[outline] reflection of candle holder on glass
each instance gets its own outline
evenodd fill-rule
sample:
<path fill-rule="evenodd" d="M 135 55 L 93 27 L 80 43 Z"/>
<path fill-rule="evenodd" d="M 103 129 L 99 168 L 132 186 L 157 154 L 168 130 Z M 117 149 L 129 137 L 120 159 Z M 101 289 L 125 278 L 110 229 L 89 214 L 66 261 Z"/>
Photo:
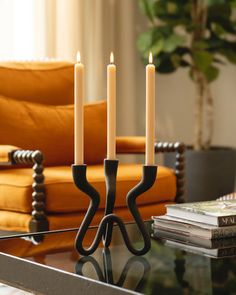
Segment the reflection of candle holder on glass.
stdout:
<path fill-rule="evenodd" d="M 78 252 L 83 255 L 90 255 L 96 250 L 101 240 L 103 239 L 103 243 L 106 248 L 110 245 L 112 236 L 113 224 L 116 223 L 120 230 L 128 250 L 135 255 L 143 255 L 149 250 L 151 245 L 150 236 L 137 208 L 136 201 L 137 197 L 152 187 L 156 179 L 157 170 L 157 166 L 153 165 L 153 166 L 144 165 L 142 179 L 134 188 L 129 191 L 126 198 L 128 208 L 132 215 L 142 236 L 145 245 L 140 249 L 136 249 L 132 244 L 129 237 L 124 223 L 121 218 L 114 214 L 113 213 L 116 195 L 116 179 L 118 164 L 118 160 L 106 160 L 104 162 L 105 175 L 106 181 L 106 202 L 105 215 L 100 223 L 94 240 L 90 247 L 86 249 L 83 247 L 83 243 L 86 233 L 99 206 L 100 200 L 99 193 L 87 182 L 86 171 L 87 167 L 85 164 L 79 165 L 72 165 L 72 170 L 74 182 L 79 189 L 90 197 L 91 201 L 87 212 L 78 231 L 75 244 Z"/>
<path fill-rule="evenodd" d="M 30 242 L 35 245 L 41 244 L 44 240 L 44 235 L 42 234 L 30 234 L 32 235 L 28 235 L 24 237 L 23 235 L 22 239 L 23 239 Z"/>
<path fill-rule="evenodd" d="M 104 270 L 101 269 L 97 261 L 94 257 L 89 256 L 85 256 L 80 259 L 76 264 L 76 273 L 83 276 L 83 269 L 85 265 L 90 263 L 93 267 L 96 274 L 99 280 L 99 281 L 122 287 L 127 279 L 130 270 L 134 264 L 138 263 L 142 265 L 143 273 L 136 286 L 135 291 L 140 292 L 143 290 L 143 286 L 145 283 L 150 269 L 150 265 L 145 257 L 139 257 L 133 256 L 128 259 L 125 265 L 117 282 L 114 282 L 112 267 L 112 262 L 109 248 L 105 248 L 103 251 L 103 264 Z"/>

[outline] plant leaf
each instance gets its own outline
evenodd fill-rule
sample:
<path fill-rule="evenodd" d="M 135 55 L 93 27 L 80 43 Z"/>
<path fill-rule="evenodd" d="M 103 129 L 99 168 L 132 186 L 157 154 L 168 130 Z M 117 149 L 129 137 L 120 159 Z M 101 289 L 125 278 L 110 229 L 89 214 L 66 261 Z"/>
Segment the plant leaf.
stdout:
<path fill-rule="evenodd" d="M 140 35 L 137 41 L 137 46 L 139 50 L 141 53 L 145 53 L 152 45 L 152 30 L 150 30 L 145 32 Z"/>
<path fill-rule="evenodd" d="M 211 26 L 213 32 L 218 36 L 223 36 L 227 34 L 227 32 L 225 30 L 221 25 L 222 24 L 216 23 L 212 23 Z"/>
<path fill-rule="evenodd" d="M 206 51 L 200 50 L 193 52 L 193 59 L 196 66 L 200 71 L 205 72 L 210 66 L 213 60 L 213 55 L 210 53 Z"/>
<path fill-rule="evenodd" d="M 198 50 L 207 49 L 209 46 L 208 42 L 204 41 L 206 40 L 203 40 L 199 41 L 195 41 L 193 44 L 193 48 Z"/>
<path fill-rule="evenodd" d="M 207 21 L 205 31 L 201 34 L 197 34 L 202 27 L 201 25 L 192 21 L 193 0 L 139 0 L 140 7 L 151 22 L 151 28 L 138 39 L 138 48 L 141 53 L 143 60 L 147 61 L 148 53 L 152 50 L 154 58 L 154 62 L 157 66 L 157 71 L 163 73 L 170 73 L 181 67 L 195 68 L 203 73 L 209 82 L 213 81 L 218 77 L 219 73 L 218 65 L 224 63 L 226 59 L 231 63 L 236 64 L 236 16 L 233 9 L 236 8 L 236 0 L 199 0 L 207 4 Z M 194 43 L 190 42 L 195 39 Z"/>
<path fill-rule="evenodd" d="M 227 58 L 229 62 L 236 64 L 236 52 L 234 50 L 225 48 L 226 49 L 222 49 L 218 51 Z"/>
<path fill-rule="evenodd" d="M 178 7 L 176 3 L 172 2 L 167 2 L 167 12 L 170 14 L 175 14 L 177 11 Z"/>
<path fill-rule="evenodd" d="M 159 54 L 162 50 L 163 49 L 164 43 L 163 39 L 158 39 L 151 47 L 147 53 L 149 56 L 149 52 L 153 52 L 152 53 L 154 56 Z"/>
<path fill-rule="evenodd" d="M 230 18 L 231 12 L 230 5 L 228 1 L 228 0 L 222 2 L 224 3 L 217 3 L 209 5 L 208 12 L 208 18 L 211 19 L 220 20 L 224 19 L 227 20 Z M 214 1 L 217 1 L 217 2 L 219 1 L 215 0 Z"/>
<path fill-rule="evenodd" d="M 222 4 L 226 3 L 225 2 L 225 0 L 206 0 L 206 4 L 209 6 L 217 5 Z"/>
<path fill-rule="evenodd" d="M 219 69 L 213 66 L 208 67 L 205 71 L 204 74 L 207 79 L 209 83 L 212 82 L 217 79 L 217 78 L 219 74 Z"/>
<path fill-rule="evenodd" d="M 155 17 L 155 4 L 156 0 L 139 0 L 139 6 L 141 11 L 153 22 Z"/>
<path fill-rule="evenodd" d="M 165 40 L 164 41 L 164 46 L 163 50 L 166 52 L 170 52 L 169 53 L 174 51 L 177 47 L 182 45 L 184 44 L 186 39 L 182 36 L 177 34 L 173 34 Z"/>
<path fill-rule="evenodd" d="M 167 54 L 162 52 L 156 59 L 156 61 L 155 65 L 157 66 L 156 69 L 159 72 L 165 74 L 174 72 L 176 69 L 175 65 L 174 65 L 172 60 L 171 59 L 171 55 Z"/>
<path fill-rule="evenodd" d="M 231 0 L 230 3 L 231 8 L 236 8 L 236 0 Z"/>

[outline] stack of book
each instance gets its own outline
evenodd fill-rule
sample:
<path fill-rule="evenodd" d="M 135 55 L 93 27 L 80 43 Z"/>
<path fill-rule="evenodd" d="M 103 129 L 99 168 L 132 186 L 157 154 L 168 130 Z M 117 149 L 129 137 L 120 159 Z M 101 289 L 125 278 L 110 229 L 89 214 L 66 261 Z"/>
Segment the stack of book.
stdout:
<path fill-rule="evenodd" d="M 192 252 L 200 253 L 216 257 L 223 256 L 230 256 L 236 254 L 236 199 L 230 199 L 232 200 L 208 201 L 202 202 L 167 205 L 167 211 L 166 215 L 160 216 L 153 216 L 153 237 L 159 238 L 167 240 L 169 245 L 175 246 L 184 250 L 188 250 Z"/>

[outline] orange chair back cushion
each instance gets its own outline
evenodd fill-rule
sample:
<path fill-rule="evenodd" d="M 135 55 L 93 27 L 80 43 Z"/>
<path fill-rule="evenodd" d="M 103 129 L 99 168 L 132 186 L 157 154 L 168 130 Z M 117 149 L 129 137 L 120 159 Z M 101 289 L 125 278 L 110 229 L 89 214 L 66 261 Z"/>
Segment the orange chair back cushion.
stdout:
<path fill-rule="evenodd" d="M 0 96 L 0 116 L 1 120 L 0 129 L 0 144 L 5 145 L 13 145 L 23 149 L 35 150 L 37 149 L 43 151 L 45 158 L 45 165 L 51 166 L 56 165 L 69 165 L 73 163 L 74 159 L 74 109 L 73 105 L 57 106 L 45 105 L 14 100 L 6 97 Z M 85 163 L 90 164 L 101 164 L 106 154 L 106 102 L 103 101 L 85 105 L 84 110 L 84 141 Z"/>
<path fill-rule="evenodd" d="M 52 105 L 60 105 L 73 104 L 74 67 L 72 63 L 53 61 L 49 62 L 4 62 L 0 63 L 0 95 L 13 98 L 18 100 L 22 100 Z"/>

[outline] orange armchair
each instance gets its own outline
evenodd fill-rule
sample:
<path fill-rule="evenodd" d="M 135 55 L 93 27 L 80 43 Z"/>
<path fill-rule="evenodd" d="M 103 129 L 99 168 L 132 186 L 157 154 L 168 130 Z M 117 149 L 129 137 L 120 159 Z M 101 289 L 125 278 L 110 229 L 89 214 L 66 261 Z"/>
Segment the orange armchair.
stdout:
<path fill-rule="evenodd" d="M 6 63 L 0 64 L 0 205 L 0 230 L 28 231 L 32 232 L 37 231 L 58 229 L 79 226 L 88 207 L 88 198 L 82 193 L 77 190 L 73 183 L 70 165 L 73 163 L 73 64 L 56 62 L 46 62 L 36 63 Z M 183 202 L 184 186 L 184 145 L 180 143 L 156 143 L 155 152 L 176 152 L 175 170 L 159 166 L 157 180 L 153 187 L 140 198 L 138 203 L 142 217 L 146 219 L 153 215 L 164 214 L 166 203 Z M 105 186 L 103 168 L 103 162 L 106 152 L 106 102 L 100 102 L 85 105 L 85 161 L 88 165 L 88 179 L 101 194 L 101 202 L 100 209 L 92 223 L 97 224 L 102 217 L 105 205 Z M 140 164 L 120 164 L 118 169 L 117 188 L 116 213 L 128 221 L 131 217 L 126 207 L 125 196 L 130 189 L 140 181 L 142 170 Z M 145 150 L 145 137 L 117 137 L 117 154 L 143 154 Z"/>

